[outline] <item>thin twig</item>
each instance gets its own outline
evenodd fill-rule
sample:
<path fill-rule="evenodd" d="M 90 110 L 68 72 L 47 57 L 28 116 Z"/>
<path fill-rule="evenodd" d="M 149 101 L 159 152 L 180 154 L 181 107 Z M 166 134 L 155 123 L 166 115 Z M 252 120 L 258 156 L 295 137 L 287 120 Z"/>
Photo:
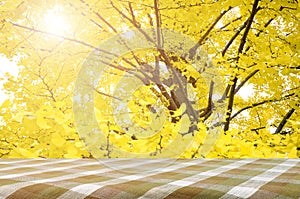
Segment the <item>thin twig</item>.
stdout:
<path fill-rule="evenodd" d="M 245 107 L 236 112 L 233 116 L 231 116 L 230 120 L 234 119 L 237 115 L 246 110 L 252 108 L 262 105 L 266 103 L 277 102 L 277 101 L 281 101 L 285 99 L 287 99 L 292 96 L 296 94 L 294 93 L 293 93 L 282 97 L 283 98 L 277 99 L 273 99 L 265 100 L 261 102 L 255 103 L 251 105 Z"/>

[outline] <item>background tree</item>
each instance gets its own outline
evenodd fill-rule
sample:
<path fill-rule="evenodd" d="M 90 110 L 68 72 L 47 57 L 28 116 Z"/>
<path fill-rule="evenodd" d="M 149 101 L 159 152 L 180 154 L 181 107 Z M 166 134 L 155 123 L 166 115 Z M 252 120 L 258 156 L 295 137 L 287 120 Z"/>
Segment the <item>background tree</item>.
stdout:
<path fill-rule="evenodd" d="M 95 1 L 89 0 L 59 1 L 16 0 L 18 1 L 2 1 L 0 5 L 1 53 L 11 59 L 17 57 L 20 70 L 18 77 L 9 76 L 4 88 L 11 97 L 1 105 L 2 118 L 0 154 L 4 157 L 88 157 L 90 153 L 85 150 L 74 125 L 72 105 L 72 98 L 75 80 L 86 57 L 93 51 L 97 50 L 100 43 L 113 36 L 132 29 L 138 29 L 148 42 L 155 42 L 157 49 L 133 51 L 107 64 L 106 75 L 95 88 L 95 107 L 97 119 L 106 136 L 106 144 L 102 146 L 94 145 L 99 157 L 117 157 L 116 148 L 120 147 L 129 152 L 148 153 L 149 157 L 158 156 L 165 147 L 182 131 L 182 139 L 193 137 L 194 142 L 181 157 L 200 157 L 202 144 L 206 136 L 206 127 L 211 125 L 212 113 L 216 104 L 213 100 L 213 96 L 220 102 L 226 102 L 226 118 L 217 126 L 224 128 L 221 137 L 207 157 L 299 157 L 299 81 L 299 10 L 297 1 L 274 1 L 270 0 L 238 1 L 164 1 L 152 0 L 138 1 L 116 0 Z M 131 74 L 144 84 L 127 104 L 131 112 L 130 116 L 135 125 L 120 127 L 115 123 L 112 114 L 112 107 L 105 105 L 117 99 L 110 85 L 116 85 L 124 74 Z M 183 57 L 160 49 L 167 42 L 159 28 L 172 29 L 197 41 Z M 164 127 L 161 132 L 146 139 L 135 133 L 136 128 L 142 129 L 154 122 L 161 123 L 157 118 L 162 111 L 166 112 Z M 216 94 L 216 86 L 214 81 L 207 85 L 201 77 L 206 70 L 213 66 L 222 79 L 224 91 L 221 96 Z M 195 59 L 205 60 L 201 68 L 194 70 L 189 61 Z M 141 31 L 146 28 L 158 28 L 152 35 Z M 182 44 L 174 42 L 174 49 L 180 49 Z M 247 97 L 241 93 L 248 93 Z M 147 135 L 146 129 L 143 134 Z"/>

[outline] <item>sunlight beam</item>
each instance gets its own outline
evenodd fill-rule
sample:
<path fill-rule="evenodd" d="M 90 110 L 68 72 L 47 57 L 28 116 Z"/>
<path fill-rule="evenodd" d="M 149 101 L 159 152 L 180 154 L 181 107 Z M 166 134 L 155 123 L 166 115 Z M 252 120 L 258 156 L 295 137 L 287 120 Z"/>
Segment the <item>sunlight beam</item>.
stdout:
<path fill-rule="evenodd" d="M 69 25 L 63 14 L 63 8 L 59 6 L 56 6 L 52 9 L 48 10 L 44 16 L 45 29 L 51 33 L 63 36 L 70 30 L 70 23 Z"/>

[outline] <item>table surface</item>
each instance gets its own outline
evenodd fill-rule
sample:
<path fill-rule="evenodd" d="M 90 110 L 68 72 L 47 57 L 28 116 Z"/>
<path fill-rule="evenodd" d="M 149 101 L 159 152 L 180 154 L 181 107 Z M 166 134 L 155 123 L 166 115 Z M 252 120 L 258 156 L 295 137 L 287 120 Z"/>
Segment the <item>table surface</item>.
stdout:
<path fill-rule="evenodd" d="M 69 198 L 73 199 L 86 198 L 123 198 L 151 198 L 155 199 L 160 198 L 178 198 L 182 199 L 189 198 L 300 198 L 300 159 L 177 159 L 108 159 L 104 160 L 88 159 L 0 159 L 0 198 L 28 198 L 32 199 L 39 198 Z"/>

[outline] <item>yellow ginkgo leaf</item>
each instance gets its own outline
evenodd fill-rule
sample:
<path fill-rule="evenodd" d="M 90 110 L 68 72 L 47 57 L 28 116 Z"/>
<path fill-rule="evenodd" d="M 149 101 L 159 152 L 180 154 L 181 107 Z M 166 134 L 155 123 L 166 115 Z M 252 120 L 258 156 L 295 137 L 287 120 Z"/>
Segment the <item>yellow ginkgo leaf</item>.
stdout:
<path fill-rule="evenodd" d="M 181 121 L 180 119 L 181 125 L 179 131 L 179 133 L 184 133 L 188 132 L 189 128 L 190 128 L 191 124 L 189 117 L 187 114 L 184 114 L 181 119 Z"/>
<path fill-rule="evenodd" d="M 55 133 L 53 133 L 51 137 L 51 143 L 56 146 L 59 147 L 61 147 L 65 144 L 66 140 L 57 132 Z"/>

